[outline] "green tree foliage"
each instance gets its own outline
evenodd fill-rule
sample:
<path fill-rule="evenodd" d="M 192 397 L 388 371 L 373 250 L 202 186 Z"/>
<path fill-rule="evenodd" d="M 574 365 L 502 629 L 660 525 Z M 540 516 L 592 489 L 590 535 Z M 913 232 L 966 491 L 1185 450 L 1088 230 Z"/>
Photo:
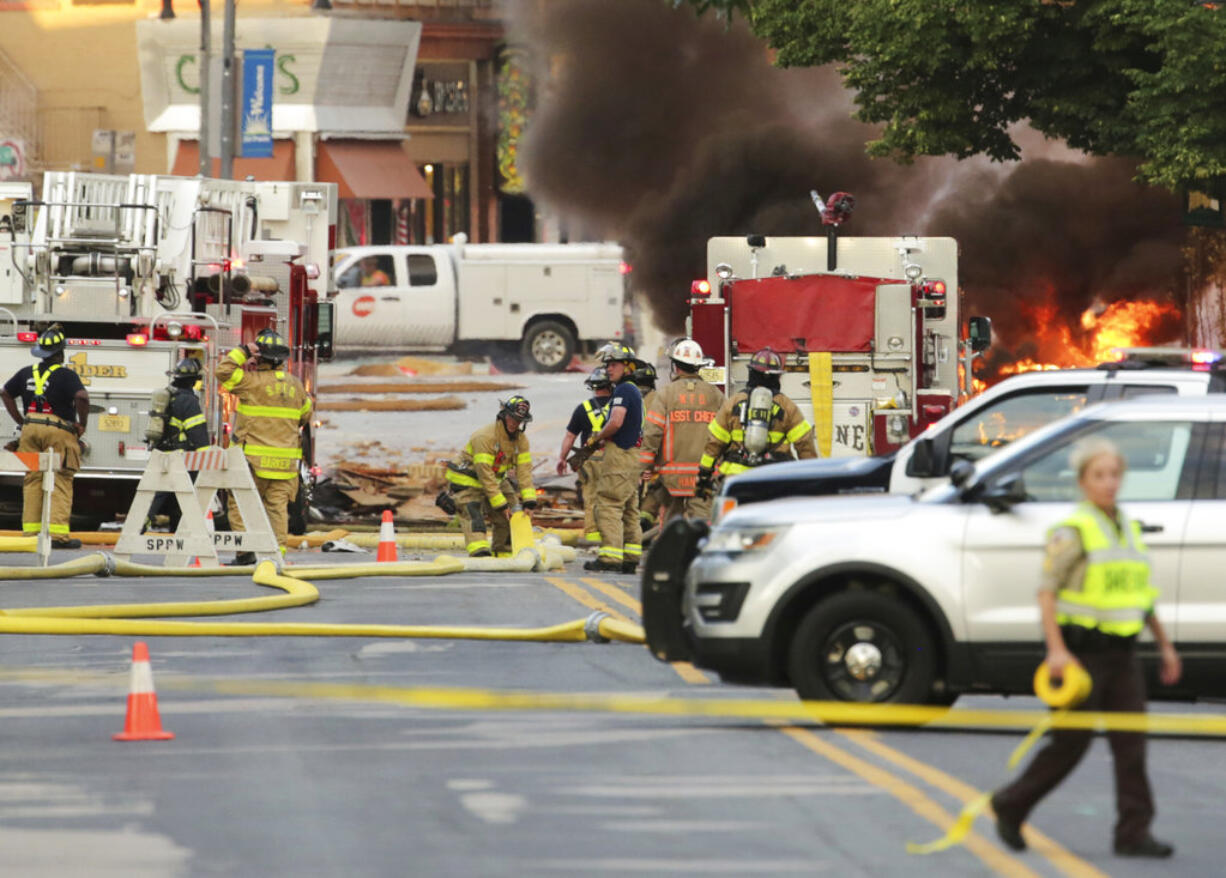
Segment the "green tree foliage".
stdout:
<path fill-rule="evenodd" d="M 869 153 L 905 161 L 919 155 L 987 155 L 996 160 L 1017 159 L 1019 150 L 1009 131 L 1014 123 L 1027 119 L 1036 130 L 1092 154 L 1139 157 L 1141 178 L 1173 189 L 1226 176 L 1226 9 L 1190 0 L 978 0 L 970 3 L 935 0 L 688 0 L 699 9 L 746 16 L 754 30 L 776 50 L 782 66 L 838 65 L 847 86 L 856 92 L 858 119 L 883 125 L 880 138 L 869 143 Z"/>

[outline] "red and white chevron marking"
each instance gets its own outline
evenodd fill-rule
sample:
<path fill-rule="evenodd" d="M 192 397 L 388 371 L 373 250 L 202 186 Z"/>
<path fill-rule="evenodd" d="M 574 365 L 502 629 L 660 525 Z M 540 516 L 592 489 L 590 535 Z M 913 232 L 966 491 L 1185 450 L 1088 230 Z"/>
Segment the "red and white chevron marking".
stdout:
<path fill-rule="evenodd" d="M 202 451 L 189 451 L 184 453 L 185 468 L 189 471 L 214 470 L 225 470 L 227 454 L 225 450 L 216 448 Z"/>

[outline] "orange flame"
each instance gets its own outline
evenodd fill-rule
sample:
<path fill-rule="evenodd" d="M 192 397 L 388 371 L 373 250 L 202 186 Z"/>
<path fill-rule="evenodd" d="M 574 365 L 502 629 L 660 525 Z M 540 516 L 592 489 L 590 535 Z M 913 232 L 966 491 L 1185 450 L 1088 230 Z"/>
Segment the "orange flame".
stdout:
<path fill-rule="evenodd" d="M 1040 354 L 1038 359 L 1028 357 L 1001 367 L 998 373 L 1003 376 L 1029 371 L 1095 366 L 1100 363 L 1120 359 L 1116 348 L 1143 346 L 1149 343 L 1156 327 L 1180 314 L 1176 306 L 1156 301 L 1120 301 L 1101 309 L 1089 308 L 1080 317 L 1080 332 L 1076 338 L 1071 327 L 1058 322 L 1056 308 L 1048 303 L 1030 309 L 1031 324 L 1035 327 Z"/>

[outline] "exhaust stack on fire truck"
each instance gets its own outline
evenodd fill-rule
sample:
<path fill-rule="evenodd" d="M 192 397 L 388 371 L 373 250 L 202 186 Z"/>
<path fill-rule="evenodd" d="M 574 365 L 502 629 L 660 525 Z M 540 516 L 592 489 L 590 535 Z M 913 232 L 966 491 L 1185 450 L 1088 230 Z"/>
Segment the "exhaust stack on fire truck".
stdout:
<path fill-rule="evenodd" d="M 328 252 L 335 233 L 337 196 L 335 184 L 214 180 L 153 175 L 110 175 L 48 171 L 39 201 L 27 183 L 0 189 L 0 371 L 7 375 L 30 362 L 29 347 L 38 330 L 54 322 L 62 325 L 69 338 L 66 362 L 88 387 L 94 412 L 75 495 L 77 511 L 94 522 L 126 507 L 150 453 L 144 438 L 151 394 L 167 384 L 167 373 L 184 355 L 202 358 L 210 375 L 218 357 L 270 326 L 286 337 L 292 352 L 286 366 L 313 389 L 317 361 L 331 356 L 332 305 L 328 301 Z M 226 417 L 211 376 L 200 395 L 213 437 L 220 443 Z M 0 415 L 0 434 L 15 427 L 6 415 Z M 115 478 L 126 481 L 128 490 L 116 491 Z M 20 482 L 0 473 L 6 487 Z M 20 508 L 20 490 L 12 496 Z"/>

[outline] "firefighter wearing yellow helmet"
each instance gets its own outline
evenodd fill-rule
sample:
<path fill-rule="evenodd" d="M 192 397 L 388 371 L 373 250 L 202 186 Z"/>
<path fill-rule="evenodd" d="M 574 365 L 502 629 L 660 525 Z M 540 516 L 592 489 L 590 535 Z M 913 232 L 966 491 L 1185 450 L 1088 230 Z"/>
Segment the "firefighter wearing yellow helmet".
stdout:
<path fill-rule="evenodd" d="M 584 564 L 586 570 L 635 573 L 642 552 L 638 502 L 638 490 L 640 479 L 639 448 L 641 444 L 643 417 L 642 394 L 631 378 L 638 361 L 632 348 L 620 342 L 613 342 L 601 349 L 600 354 L 610 379 L 615 385 L 608 407 L 604 427 L 588 441 L 589 445 L 603 446 L 605 450 L 597 478 L 596 524 L 601 536 L 601 546 L 597 558 Z"/>
<path fill-rule="evenodd" d="M 70 536 L 69 525 L 73 493 L 73 478 L 80 465 L 81 449 L 79 440 L 86 430 L 89 408 L 89 396 L 77 374 L 64 366 L 65 333 L 58 324 L 43 331 L 31 353 L 42 362 L 21 369 L 6 382 L 0 395 L 9 414 L 22 430 L 17 451 L 35 453 L 54 450 L 61 461 L 60 468 L 55 474 L 48 529 L 55 548 L 79 548 L 82 542 Z M 42 473 L 29 471 L 24 477 L 22 521 L 24 534 L 38 534 L 41 530 L 43 500 Z M 23 404 L 20 412 L 16 404 L 18 396 Z"/>
<path fill-rule="evenodd" d="M 242 446 L 275 535 L 284 549 L 288 536 L 289 504 L 298 496 L 300 467 L 303 457 L 301 428 L 309 424 L 312 402 L 302 382 L 283 366 L 290 353 L 285 340 L 272 329 L 263 329 L 250 343 L 232 349 L 217 366 L 216 375 L 222 392 L 232 394 L 236 400 L 233 440 Z M 231 529 L 243 530 L 244 526 L 236 503 L 231 495 L 228 510 Z M 245 552 L 238 555 L 236 563 L 255 563 L 255 554 Z"/>
<path fill-rule="evenodd" d="M 516 496 L 508 477 L 514 467 L 520 503 L 525 510 L 536 509 L 536 491 L 532 478 L 532 460 L 528 440 L 523 427 L 532 420 L 529 401 L 521 396 L 512 396 L 502 404 L 494 423 L 479 428 L 471 437 L 458 457 L 448 463 L 446 474 L 455 508 L 462 526 L 468 556 L 509 555 L 511 548 L 510 516 L 512 512 L 511 500 Z M 487 518 L 493 531 L 492 544 L 486 528 Z"/>
<path fill-rule="evenodd" d="M 755 353 L 750 360 L 747 387 L 726 401 L 709 425 L 706 447 L 699 462 L 698 493 L 709 495 L 713 486 L 716 463 L 720 474 L 726 477 L 762 464 L 792 459 L 793 453 L 801 459 L 814 458 L 817 454 L 813 429 L 793 401 L 780 391 L 780 377 L 785 370 L 780 354 L 767 347 Z"/>

